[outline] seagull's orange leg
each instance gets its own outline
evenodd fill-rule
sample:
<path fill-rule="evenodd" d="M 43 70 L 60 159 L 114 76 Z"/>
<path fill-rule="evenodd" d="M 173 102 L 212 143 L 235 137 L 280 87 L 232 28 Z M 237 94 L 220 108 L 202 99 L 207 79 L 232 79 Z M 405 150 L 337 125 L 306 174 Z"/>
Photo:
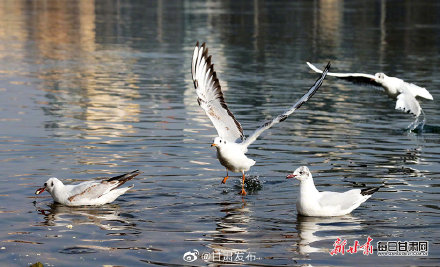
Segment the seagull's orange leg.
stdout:
<path fill-rule="evenodd" d="M 245 179 L 245 175 L 243 170 L 242 172 L 242 189 L 240 194 L 243 196 L 246 196 L 247 194 L 244 188 Z"/>
<path fill-rule="evenodd" d="M 228 178 L 229 178 L 228 173 L 228 169 L 226 169 L 227 173 L 227 174 L 223 179 L 221 183 L 224 184 L 225 184 Z"/>

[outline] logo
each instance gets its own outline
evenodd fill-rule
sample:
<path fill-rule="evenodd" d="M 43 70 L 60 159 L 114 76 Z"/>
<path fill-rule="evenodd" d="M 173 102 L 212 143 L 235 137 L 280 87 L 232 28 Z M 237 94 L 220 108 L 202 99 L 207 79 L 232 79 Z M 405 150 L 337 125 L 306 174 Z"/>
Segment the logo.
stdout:
<path fill-rule="evenodd" d="M 428 256 L 429 250 L 429 241 L 377 241 L 377 256 Z M 334 248 L 329 252 L 331 256 L 339 254 L 344 255 L 345 253 L 354 254 L 360 252 L 367 256 L 373 254 L 373 245 L 372 243 L 373 239 L 368 235 L 367 240 L 364 244 L 360 244 L 358 240 L 354 240 L 353 246 L 349 246 L 346 240 L 338 237 L 333 244 Z"/>
<path fill-rule="evenodd" d="M 199 251 L 195 249 L 192 250 L 194 251 L 190 251 L 186 252 L 183 256 L 183 260 L 187 262 L 195 262 L 193 261 L 197 260 L 199 253 Z"/>
<path fill-rule="evenodd" d="M 428 256 L 429 245 L 429 241 L 377 241 L 377 255 L 380 256 Z"/>
<path fill-rule="evenodd" d="M 367 240 L 364 244 L 361 245 L 358 240 L 354 240 L 353 246 L 348 246 L 348 248 L 346 248 L 347 242 L 347 240 L 342 240 L 342 239 L 338 237 L 336 241 L 333 243 L 334 249 L 329 252 L 331 256 L 335 255 L 340 254 L 344 255 L 346 253 L 353 254 L 357 253 L 361 251 L 364 255 L 368 256 L 373 254 L 373 245 L 370 243 L 374 240 L 369 236 L 368 235 Z"/>

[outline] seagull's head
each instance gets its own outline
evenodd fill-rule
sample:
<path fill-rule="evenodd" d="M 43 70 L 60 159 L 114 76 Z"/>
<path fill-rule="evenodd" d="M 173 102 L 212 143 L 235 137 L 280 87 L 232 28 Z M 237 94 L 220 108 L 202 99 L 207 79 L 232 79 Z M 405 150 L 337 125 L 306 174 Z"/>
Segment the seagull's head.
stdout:
<path fill-rule="evenodd" d="M 45 191 L 45 190 L 51 194 L 52 194 L 55 188 L 59 187 L 64 184 L 57 178 L 53 177 L 51 178 L 49 178 L 44 184 L 44 186 L 36 190 L 35 194 L 40 194 Z"/>
<path fill-rule="evenodd" d="M 211 145 L 211 147 L 216 147 L 218 149 L 227 144 L 227 141 L 224 139 L 220 137 L 216 137 Z"/>
<path fill-rule="evenodd" d="M 383 80 L 388 76 L 383 73 L 376 73 L 375 76 L 376 79 Z"/>
<path fill-rule="evenodd" d="M 295 178 L 301 181 L 304 181 L 311 178 L 312 177 L 310 172 L 308 168 L 309 167 L 304 166 L 300 166 L 302 167 L 297 168 L 293 173 L 286 176 L 286 180 L 287 179 Z"/>

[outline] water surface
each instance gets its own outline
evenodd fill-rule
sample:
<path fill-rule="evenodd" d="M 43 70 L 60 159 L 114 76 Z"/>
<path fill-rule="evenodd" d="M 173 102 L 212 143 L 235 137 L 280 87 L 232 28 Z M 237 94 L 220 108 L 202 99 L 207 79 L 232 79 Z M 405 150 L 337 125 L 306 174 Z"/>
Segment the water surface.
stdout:
<path fill-rule="evenodd" d="M 2 171 L 0 194 L 0 261 L 11 266 L 22 266 L 39 261 L 49 266 L 80 266 L 114 265 L 133 266 L 144 264 L 183 265 L 184 252 L 256 255 L 254 259 L 234 260 L 238 264 L 276 266 L 308 264 L 342 266 L 382 264 L 387 265 L 436 265 L 439 261 L 439 211 L 440 113 L 437 102 L 440 97 L 440 41 L 440 4 L 435 1 L 163 1 L 47 1 L 43 2 L 5 1 L 0 4 L 0 167 Z M 321 67 L 331 60 L 334 71 L 383 72 L 403 78 L 427 88 L 436 100 L 421 103 L 426 115 L 426 126 L 416 133 L 405 130 L 414 118 L 394 109 L 395 103 L 378 90 L 351 84 L 329 77 L 316 95 L 295 114 L 263 135 L 249 150 L 249 156 L 258 162 L 247 175 L 262 187 L 252 186 L 244 200 L 238 194 L 240 186 L 238 173 L 224 185 L 219 184 L 225 172 L 209 145 L 217 133 L 198 105 L 190 75 L 190 62 L 195 41 L 207 42 L 229 106 L 249 135 L 264 120 L 280 113 L 302 96 L 318 77 L 304 64 L 307 60 Z M 320 189 L 341 191 L 363 186 L 385 186 L 351 215 L 335 218 L 303 218 L 296 215 L 297 182 L 285 179 L 285 175 L 302 165 L 308 165 Z M 132 182 L 136 187 L 111 204 L 100 207 L 70 208 L 55 204 L 47 193 L 37 196 L 32 193 L 50 177 L 55 176 L 69 183 L 136 170 L 145 172 Z M 351 244 L 357 239 L 362 245 L 369 236 L 376 241 L 408 240 L 429 240 L 429 257 L 380 257 L 361 253 L 330 256 L 334 241 L 339 237 Z M 197 265 L 229 263 L 210 258 L 190 263 Z"/>

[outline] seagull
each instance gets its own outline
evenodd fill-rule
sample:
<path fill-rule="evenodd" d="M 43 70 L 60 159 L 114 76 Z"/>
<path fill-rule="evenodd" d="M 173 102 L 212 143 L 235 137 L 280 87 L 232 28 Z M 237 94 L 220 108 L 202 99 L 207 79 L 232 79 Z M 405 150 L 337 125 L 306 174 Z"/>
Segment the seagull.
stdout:
<path fill-rule="evenodd" d="M 340 216 L 348 214 L 369 198 L 370 198 L 372 194 L 379 190 L 379 187 L 371 187 L 363 189 L 353 189 L 342 193 L 326 191 L 321 192 L 317 190 L 314 184 L 312 176 L 309 170 L 306 166 L 301 166 L 294 171 L 293 174 L 287 175 L 286 179 L 295 178 L 300 181 L 300 193 L 296 204 L 298 213 L 304 216 L 316 216 L 321 217 L 336 216 Z"/>
<path fill-rule="evenodd" d="M 140 174 L 139 170 L 135 170 L 135 171 L 100 181 L 88 181 L 75 185 L 64 185 L 62 181 L 55 177 L 50 178 L 44 183 L 44 187 L 37 189 L 35 193 L 36 195 L 40 194 L 45 190 L 50 193 L 55 202 L 68 206 L 95 205 L 101 205 L 113 202 L 118 197 L 126 192 L 134 186 L 119 188 L 123 184 Z"/>
<path fill-rule="evenodd" d="M 282 114 L 269 121 L 264 122 L 255 132 L 245 139 L 242 127 L 228 107 L 225 101 L 221 87 L 212 63 L 204 42 L 200 47 L 198 41 L 193 52 L 192 63 L 192 77 L 197 96 L 198 103 L 206 113 L 212 122 L 217 131 L 218 135 L 214 140 L 211 146 L 217 148 L 217 157 L 220 162 L 226 169 L 226 175 L 221 182 L 224 184 L 229 177 L 228 172 L 242 172 L 242 186 L 241 195 L 246 195 L 244 188 L 245 174 L 256 162 L 245 155 L 248 150 L 248 146 L 256 140 L 260 134 L 274 125 L 283 121 L 297 109 L 311 98 L 321 85 L 330 67 L 329 62 L 321 76 L 303 97 L 291 107 Z"/>
<path fill-rule="evenodd" d="M 401 79 L 388 76 L 383 73 L 376 73 L 375 75 L 359 73 L 334 73 L 328 72 L 327 75 L 350 81 L 356 83 L 371 85 L 385 88 L 384 89 L 386 94 L 391 98 L 397 100 L 396 103 L 395 109 L 412 114 L 416 117 L 418 117 L 422 111 L 419 103 L 416 98 L 417 97 L 433 100 L 432 95 L 424 88 L 411 83 L 408 83 Z M 322 73 L 322 71 L 310 63 L 306 62 L 309 67 L 314 71 L 318 73 Z"/>

